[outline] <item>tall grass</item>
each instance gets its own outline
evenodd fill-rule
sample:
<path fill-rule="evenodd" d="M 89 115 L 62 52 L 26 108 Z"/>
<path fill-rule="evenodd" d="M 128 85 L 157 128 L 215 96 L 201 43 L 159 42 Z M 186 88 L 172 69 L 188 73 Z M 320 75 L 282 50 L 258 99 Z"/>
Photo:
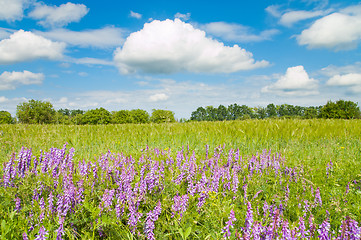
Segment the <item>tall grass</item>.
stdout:
<path fill-rule="evenodd" d="M 14 178 L 10 173 L 8 182 L 4 169 L 0 174 L 3 184 L 0 199 L 3 225 L 8 231 L 7 236 L 13 233 L 15 237 L 25 231 L 34 236 L 40 231 L 40 224 L 36 225 L 36 217 L 29 223 L 29 214 L 40 214 L 45 212 L 40 203 L 40 197 L 47 197 L 52 190 L 58 201 L 68 186 L 84 188 L 84 202 L 78 206 L 79 214 L 67 216 L 67 231 L 74 223 L 83 235 L 96 234 L 104 227 L 108 235 L 120 236 L 131 239 L 132 235 L 126 223 L 127 216 L 119 224 L 114 222 L 115 212 L 100 216 L 103 201 L 117 185 L 108 179 L 115 177 L 108 175 L 116 164 L 120 171 L 119 161 L 113 162 L 106 166 L 99 183 L 89 175 L 81 175 L 81 166 L 89 162 L 103 164 L 102 159 L 106 158 L 113 161 L 119 155 L 126 165 L 133 166 L 138 173 L 134 175 L 136 181 L 142 181 L 138 174 L 142 172 L 150 177 L 154 175 L 151 169 L 158 164 L 167 164 L 163 181 L 156 192 L 147 192 L 144 196 L 147 201 L 141 203 L 143 214 L 142 223 L 146 224 L 145 212 L 151 214 L 159 200 L 162 204 L 162 212 L 155 231 L 157 235 L 180 239 L 187 235 L 200 238 L 221 239 L 224 234 L 220 232 L 225 226 L 231 210 L 235 212 L 237 220 L 235 228 L 245 234 L 244 222 L 248 221 L 252 206 L 257 224 L 272 225 L 272 216 L 278 216 L 279 212 L 270 210 L 268 218 L 262 219 L 262 214 L 266 214 L 266 210 L 260 210 L 266 202 L 274 207 L 287 203 L 281 218 L 287 219 L 281 224 L 290 224 L 290 229 L 294 229 L 301 221 L 300 216 L 314 217 L 317 227 L 326 221 L 331 223 L 333 230 L 338 230 L 342 221 L 348 221 L 349 217 L 361 223 L 361 120 L 319 120 L 269 119 L 221 122 L 198 122 L 166 124 L 77 126 L 54 125 L 0 125 L 0 162 L 3 168 L 14 152 L 19 152 L 22 146 L 32 149 L 32 155 L 39 156 L 41 150 L 48 152 L 50 148 L 62 149 L 64 144 L 68 143 L 67 149 L 75 148 L 74 165 L 64 166 L 61 171 L 57 167 L 53 167 L 53 172 L 59 179 L 51 177 L 47 170 L 31 169 L 23 170 L 26 177 Z M 208 178 L 215 177 L 218 172 L 213 169 L 226 170 L 236 175 L 240 185 L 234 194 L 230 191 L 225 191 L 227 181 L 224 175 L 219 190 L 201 189 L 193 195 L 188 194 L 186 180 L 175 181 L 189 165 L 188 159 L 194 152 L 195 163 L 203 168 Z M 189 207 L 183 221 L 170 217 L 177 195 L 189 197 Z M 262 169 L 257 168 L 262 159 L 269 159 L 268 150 L 280 154 L 281 170 L 276 167 Z M 52 237 L 59 224 L 47 215 L 43 223 L 48 230 L 52 229 Z M 18 196 L 26 207 L 17 212 L 13 210 L 15 205 L 14 196 Z M 229 164 L 228 151 L 243 157 L 235 164 Z M 207 195 L 206 206 L 197 212 L 197 204 L 203 193 Z M 303 215 L 304 199 L 315 205 Z M 323 205 L 316 203 L 316 188 L 321 191 Z M 180 165 L 176 164 L 178 150 L 185 155 Z M 209 158 L 215 153 L 217 164 L 204 155 L 209 144 Z M 38 196 L 34 188 L 44 188 L 44 195 Z M 36 231 L 29 231 L 22 225 L 26 224 L 36 227 Z M 202 176 L 200 172 L 193 180 L 201 182 Z M 91 223 L 102 219 L 103 225 L 94 225 Z M 74 186 L 71 178 L 67 177 L 69 173 L 74 174 Z M 217 156 L 217 149 L 222 149 L 222 156 Z M 157 168 L 155 172 L 160 176 L 164 173 Z M 54 159 L 58 158 L 57 152 L 53 150 Z M 125 211 L 130 211 L 126 204 Z M 235 230 L 231 234 L 235 238 Z M 285 196 L 287 191 L 292 194 Z"/>

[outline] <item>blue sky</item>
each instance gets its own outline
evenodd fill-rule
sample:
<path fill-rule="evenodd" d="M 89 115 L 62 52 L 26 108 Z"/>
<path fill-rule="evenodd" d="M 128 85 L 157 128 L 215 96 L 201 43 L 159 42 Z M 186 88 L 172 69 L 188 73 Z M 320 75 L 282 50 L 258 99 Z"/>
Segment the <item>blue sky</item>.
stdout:
<path fill-rule="evenodd" d="M 111 111 L 125 109 L 171 109 L 178 118 L 188 118 L 198 106 L 240 104 L 252 107 L 265 106 L 270 103 L 309 106 L 323 105 L 329 100 L 335 101 L 341 99 L 361 102 L 361 53 L 359 43 L 361 39 L 361 1 L 300 0 L 280 1 L 265 0 L 261 1 L 187 1 L 96 1 L 92 0 L 74 1 L 0 0 L 0 108 L 15 115 L 17 104 L 32 99 L 50 101 L 56 109 L 63 108 L 88 110 L 103 107 Z"/>

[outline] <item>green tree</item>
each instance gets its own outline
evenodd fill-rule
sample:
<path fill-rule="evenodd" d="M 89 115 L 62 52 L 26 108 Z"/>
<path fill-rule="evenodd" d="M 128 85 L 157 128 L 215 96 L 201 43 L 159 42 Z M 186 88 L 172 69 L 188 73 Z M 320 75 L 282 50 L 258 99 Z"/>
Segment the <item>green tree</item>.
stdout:
<path fill-rule="evenodd" d="M 149 123 L 150 116 L 149 116 L 148 112 L 144 111 L 146 110 L 136 109 L 134 109 L 130 111 L 131 115 L 132 118 L 134 123 Z"/>
<path fill-rule="evenodd" d="M 233 120 L 240 119 L 243 115 L 241 106 L 240 106 L 235 103 L 236 104 L 232 104 L 228 106 L 228 109 L 229 119 Z"/>
<path fill-rule="evenodd" d="M 82 115 L 86 112 L 83 110 L 77 109 L 75 110 L 70 110 L 70 117 L 74 117 L 80 114 L 81 115 Z"/>
<path fill-rule="evenodd" d="M 13 119 L 10 113 L 6 111 L 0 111 L 0 124 L 9 124 L 13 123 Z"/>
<path fill-rule="evenodd" d="M 46 101 L 42 101 L 34 100 L 33 99 L 26 102 L 24 102 L 18 105 L 17 106 L 17 112 L 16 114 L 18 118 L 19 122 L 29 124 L 45 124 L 54 123 L 56 119 L 56 112 L 53 108 L 53 106 L 50 102 Z"/>
<path fill-rule="evenodd" d="M 323 118 L 329 118 L 350 119 L 359 118 L 361 117 L 361 113 L 357 103 L 350 101 L 339 100 L 335 102 L 329 101 L 328 100 L 327 104 L 322 107 L 320 111 L 320 116 Z"/>
<path fill-rule="evenodd" d="M 268 104 L 266 108 L 267 117 L 268 117 L 272 118 L 277 117 L 277 111 L 276 106 L 272 103 L 273 104 Z"/>
<path fill-rule="evenodd" d="M 229 116 L 228 111 L 228 109 L 224 106 L 223 105 L 219 105 L 219 107 L 217 109 L 216 120 L 218 121 L 222 121 L 227 120 L 229 119 L 228 114 Z"/>
<path fill-rule="evenodd" d="M 78 114 L 74 116 L 70 119 L 70 121 L 71 123 L 77 125 L 81 125 L 86 123 L 83 122 L 83 118 L 84 114 Z"/>
<path fill-rule="evenodd" d="M 317 108 L 313 106 L 309 106 L 311 107 L 306 107 L 304 111 L 304 115 L 303 117 L 307 119 L 311 119 L 316 118 L 318 117 L 319 113 Z"/>
<path fill-rule="evenodd" d="M 205 121 L 207 117 L 207 115 L 206 110 L 202 107 L 198 107 L 197 110 L 192 112 L 190 120 L 199 121 Z"/>
<path fill-rule="evenodd" d="M 86 112 L 84 114 L 82 117 L 82 124 L 93 124 L 91 125 L 100 124 L 109 124 L 111 121 L 111 116 L 110 112 L 103 108 L 96 108 L 98 109 L 93 109 Z"/>
<path fill-rule="evenodd" d="M 167 110 L 153 109 L 152 112 L 150 120 L 155 123 L 164 123 L 175 122 L 174 113 L 171 111 Z"/>
<path fill-rule="evenodd" d="M 133 123 L 134 121 L 134 120 L 130 111 L 128 110 L 119 110 L 121 111 L 116 111 L 112 113 L 112 123 L 119 124 Z"/>
<path fill-rule="evenodd" d="M 262 107 L 258 107 L 256 108 L 255 109 L 256 115 L 258 119 L 265 119 L 267 117 L 267 113 L 266 108 Z"/>

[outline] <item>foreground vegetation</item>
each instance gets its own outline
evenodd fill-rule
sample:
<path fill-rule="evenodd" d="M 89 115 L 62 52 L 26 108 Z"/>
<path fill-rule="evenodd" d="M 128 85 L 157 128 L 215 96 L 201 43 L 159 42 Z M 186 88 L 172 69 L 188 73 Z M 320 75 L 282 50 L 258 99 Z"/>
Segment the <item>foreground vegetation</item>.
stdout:
<path fill-rule="evenodd" d="M 361 219 L 361 122 L 357 120 L 255 120 L 220 122 L 200 122 L 165 124 L 77 126 L 53 125 L 0 125 L 1 155 L 0 220 L 2 224 L 2 236 L 9 239 L 19 239 L 25 232 L 30 240 L 46 232 L 50 239 L 60 237 L 65 239 L 84 238 L 141 239 L 145 238 L 152 239 L 152 233 L 158 239 L 195 239 L 247 238 L 257 239 L 258 234 L 272 238 L 295 239 L 304 237 L 318 239 L 336 238 L 343 239 L 359 239 L 358 233 Z M 67 142 L 67 148 L 62 147 Z"/>

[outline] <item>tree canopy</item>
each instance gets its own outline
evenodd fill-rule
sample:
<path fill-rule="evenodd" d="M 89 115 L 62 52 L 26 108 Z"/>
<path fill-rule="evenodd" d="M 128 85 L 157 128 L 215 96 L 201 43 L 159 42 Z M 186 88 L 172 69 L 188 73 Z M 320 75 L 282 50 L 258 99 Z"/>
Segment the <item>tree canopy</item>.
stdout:
<path fill-rule="evenodd" d="M 0 111 L 0 124 L 9 124 L 13 123 L 13 119 L 10 113 L 6 111 Z"/>
<path fill-rule="evenodd" d="M 19 122 L 27 124 L 48 124 L 53 123 L 55 122 L 56 114 L 52 104 L 50 102 L 46 101 L 32 100 L 27 101 L 29 102 L 24 102 L 18 105 L 17 104 L 17 109 L 16 114 L 19 121 Z"/>

